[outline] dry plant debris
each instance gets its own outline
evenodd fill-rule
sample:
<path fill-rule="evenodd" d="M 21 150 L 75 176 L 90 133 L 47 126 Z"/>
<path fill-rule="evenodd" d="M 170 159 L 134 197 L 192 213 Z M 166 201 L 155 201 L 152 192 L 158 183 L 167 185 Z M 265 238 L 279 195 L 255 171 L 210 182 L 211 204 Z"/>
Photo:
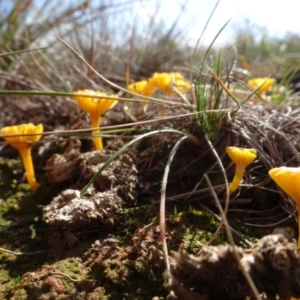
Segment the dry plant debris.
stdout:
<path fill-rule="evenodd" d="M 244 145 L 256 149 L 258 154 L 258 160 L 248 170 L 249 174 L 254 174 L 256 175 L 248 179 L 248 183 L 255 189 L 260 190 L 267 186 L 270 180 L 268 173 L 270 169 L 283 166 L 296 167 L 300 165 L 300 158 L 298 149 L 300 148 L 299 130 L 300 122 L 298 116 L 300 112 L 299 105 L 277 105 L 262 103 L 261 104 L 247 103 L 241 109 L 235 116 L 231 123 L 229 130 L 231 136 L 237 145 Z M 281 192 L 281 197 L 277 197 L 280 201 L 278 208 L 280 213 L 288 212 L 294 216 L 295 204 Z M 277 221 L 282 220 L 282 216 L 277 218 Z M 276 219 L 275 215 L 272 216 Z"/>

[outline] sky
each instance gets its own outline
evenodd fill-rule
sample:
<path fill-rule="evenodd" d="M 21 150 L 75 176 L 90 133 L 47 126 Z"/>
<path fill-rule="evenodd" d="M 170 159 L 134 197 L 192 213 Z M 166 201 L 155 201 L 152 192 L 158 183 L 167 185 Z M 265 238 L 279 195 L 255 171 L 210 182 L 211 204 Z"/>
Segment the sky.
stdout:
<path fill-rule="evenodd" d="M 300 20 L 299 11 L 297 7 L 298 0 L 286 0 L 282 1 L 266 0 L 220 0 L 215 12 L 209 23 L 202 44 L 208 44 L 227 21 L 230 20 L 230 22 L 217 40 L 217 44 L 221 45 L 225 42 L 233 42 L 237 31 L 241 28 L 248 26 L 257 32 L 258 36 L 266 32 L 273 37 L 283 37 L 287 32 L 300 34 Z M 146 22 L 147 17 L 151 18 L 154 12 L 155 13 L 171 24 L 174 19 L 180 14 L 180 27 L 185 28 L 192 42 L 196 41 L 199 37 L 204 27 L 211 12 L 218 1 L 214 0 L 167 0 L 159 1 L 160 9 L 157 11 L 157 1 L 150 0 L 146 1 L 137 1 L 135 8 L 135 12 Z M 183 3 L 187 3 L 184 8 Z"/>
<path fill-rule="evenodd" d="M 299 11 L 296 7 L 299 2 L 295 0 L 274 1 L 270 0 L 220 0 L 219 4 L 208 26 L 208 31 L 211 35 L 224 25 L 229 18 L 231 20 L 224 32 L 220 37 L 220 42 L 233 38 L 236 31 L 242 26 L 246 26 L 246 20 L 249 20 L 249 24 L 255 30 L 253 27 L 257 26 L 257 32 L 262 34 L 266 31 L 270 36 L 279 37 L 283 37 L 288 32 L 300 34 L 300 24 Z M 191 1 L 190 5 L 193 7 L 197 3 L 203 2 L 203 8 L 210 12 L 217 1 L 203 0 L 189 0 Z"/>
<path fill-rule="evenodd" d="M 298 34 L 300 37 L 300 13 L 298 7 L 299 0 L 201 0 L 88 0 L 93 6 L 97 7 L 102 3 L 109 5 L 115 3 L 117 8 L 120 3 L 118 16 L 113 21 L 114 25 L 117 26 L 124 24 L 124 31 L 120 30 L 122 36 L 131 33 L 128 29 L 138 25 L 142 31 L 146 31 L 154 15 L 156 21 L 160 19 L 165 23 L 166 28 L 170 28 L 174 21 L 178 18 L 177 28 L 184 31 L 185 42 L 188 41 L 190 46 L 195 46 L 207 22 L 209 17 L 218 2 L 216 9 L 208 24 L 204 35 L 200 42 L 200 46 L 205 46 L 209 45 L 220 29 L 229 21 L 230 21 L 226 27 L 222 32 L 215 43 L 216 46 L 230 45 L 237 41 L 237 32 L 250 28 L 257 36 L 258 41 L 265 33 L 272 37 L 282 37 L 289 32 Z M 86 0 L 62 0 L 65 6 L 81 3 Z M 46 0 L 34 0 L 38 7 L 44 4 Z M 0 0 L 0 4 L 4 4 L 9 7 L 10 0 Z M 38 16 L 42 21 L 42 14 Z M 59 7 L 63 7 L 61 3 Z"/>

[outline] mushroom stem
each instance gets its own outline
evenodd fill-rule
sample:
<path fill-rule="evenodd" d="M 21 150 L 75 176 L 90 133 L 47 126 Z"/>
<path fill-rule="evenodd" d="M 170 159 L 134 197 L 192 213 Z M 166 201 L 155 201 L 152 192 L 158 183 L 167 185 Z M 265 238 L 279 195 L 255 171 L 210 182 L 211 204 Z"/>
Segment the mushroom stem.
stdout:
<path fill-rule="evenodd" d="M 236 165 L 236 169 L 234 177 L 232 181 L 229 186 L 229 193 L 231 194 L 238 188 L 243 176 L 245 168 L 237 166 Z"/>
<path fill-rule="evenodd" d="M 103 148 L 102 137 L 98 136 L 97 136 L 93 137 L 93 138 L 96 150 L 103 150 Z M 92 126 L 92 128 L 96 128 L 99 127 L 100 121 L 101 119 L 102 118 L 96 115 L 90 114 Z M 100 133 L 100 131 L 98 128 L 97 130 L 93 130 L 92 133 L 95 134 Z"/>
<path fill-rule="evenodd" d="M 21 147 L 21 144 L 18 148 L 20 155 L 22 159 L 23 163 L 26 173 L 27 180 L 30 186 L 32 191 L 35 191 L 38 187 L 39 185 L 36 180 L 34 170 L 31 153 L 31 148 L 29 145 L 23 144 Z"/>

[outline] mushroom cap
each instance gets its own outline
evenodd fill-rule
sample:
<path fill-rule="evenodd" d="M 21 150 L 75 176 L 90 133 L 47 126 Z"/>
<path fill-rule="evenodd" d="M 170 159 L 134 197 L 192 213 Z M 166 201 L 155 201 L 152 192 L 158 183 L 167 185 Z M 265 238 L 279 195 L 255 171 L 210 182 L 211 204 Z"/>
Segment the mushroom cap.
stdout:
<path fill-rule="evenodd" d="M 251 148 L 250 149 L 246 148 L 241 148 L 232 146 L 228 146 L 227 148 L 226 146 L 226 151 L 229 156 L 234 163 L 238 166 L 246 168 L 245 167 L 247 166 L 255 160 L 257 156 L 257 152 L 255 149 Z"/>
<path fill-rule="evenodd" d="M 116 105 L 118 101 L 118 96 L 116 95 L 109 95 L 103 92 L 85 89 L 83 90 L 79 90 L 74 92 L 72 97 L 78 104 L 83 110 L 90 114 L 95 114 L 100 116 L 104 115 L 107 111 Z M 115 99 L 100 98 L 96 98 L 93 96 L 108 97 L 112 97 Z M 78 94 L 85 94 L 89 97 L 79 96 L 75 95 Z"/>
<path fill-rule="evenodd" d="M 15 147 L 17 147 L 18 144 L 31 143 L 38 141 L 42 137 L 41 133 L 43 132 L 44 128 L 43 129 L 43 124 L 39 124 L 35 126 L 33 123 L 23 124 L 15 126 L 11 126 L 3 127 L 0 132 L 4 135 L 17 135 L 15 136 L 3 136 L 6 142 Z M 23 135 L 25 134 L 37 134 L 35 135 Z"/>
<path fill-rule="evenodd" d="M 255 90 L 258 88 L 260 88 L 256 91 L 259 93 L 262 93 L 267 91 L 275 84 L 276 80 L 273 78 L 264 77 L 262 78 L 256 78 L 252 79 L 247 82 L 249 87 L 254 90 Z"/>
<path fill-rule="evenodd" d="M 150 84 L 149 84 L 147 80 L 141 80 L 143 81 L 138 81 L 134 83 L 128 85 L 128 90 L 132 92 L 146 96 L 150 96 L 155 92 L 157 88 L 154 86 Z"/>
<path fill-rule="evenodd" d="M 282 167 L 274 168 L 268 171 L 270 176 L 276 183 L 288 196 L 294 200 L 298 207 L 299 205 L 300 207 L 300 167 Z"/>
<path fill-rule="evenodd" d="M 177 72 L 172 72 L 174 73 L 154 73 L 152 77 L 148 79 L 148 84 L 155 87 L 159 88 L 162 92 L 167 93 L 174 93 L 173 85 L 177 87 L 176 88 L 182 92 L 186 92 L 191 88 L 191 84 L 187 81 L 181 73 Z"/>

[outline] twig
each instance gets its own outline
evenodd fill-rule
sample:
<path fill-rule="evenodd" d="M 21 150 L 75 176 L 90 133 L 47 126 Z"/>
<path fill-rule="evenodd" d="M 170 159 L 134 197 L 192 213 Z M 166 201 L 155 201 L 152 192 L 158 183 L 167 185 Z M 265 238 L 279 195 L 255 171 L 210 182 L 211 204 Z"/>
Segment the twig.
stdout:
<path fill-rule="evenodd" d="M 210 188 L 204 188 L 199 190 L 194 190 L 184 193 L 173 196 L 172 196 L 165 198 L 169 201 L 178 201 L 182 199 L 188 200 L 187 199 L 192 196 L 199 195 L 206 193 L 208 193 L 210 190 Z M 218 192 L 224 190 L 225 186 L 224 184 L 220 184 L 222 185 L 213 186 L 213 190 L 214 189 Z"/>
<path fill-rule="evenodd" d="M 226 173 L 221 160 L 219 157 L 219 156 L 214 147 L 209 139 L 207 134 L 205 134 L 205 139 L 212 152 L 215 157 L 220 168 L 224 179 L 225 185 L 225 202 L 224 215 L 226 216 L 228 211 L 229 203 L 229 193 L 228 182 L 227 178 Z M 223 221 L 221 220 L 219 225 L 217 229 L 207 244 L 208 245 L 212 244 L 212 243 L 215 239 L 223 226 Z"/>
<path fill-rule="evenodd" d="M 10 55 L 14 55 L 28 52 L 32 51 L 43 50 L 49 48 L 49 46 L 45 46 L 47 47 L 42 47 L 30 49 L 21 50 L 4 53 L 2 53 L 1 52 L 0 57 L 5 57 Z"/>
<path fill-rule="evenodd" d="M 244 243 L 249 248 L 253 246 L 253 244 L 247 239 L 234 229 L 229 225 L 230 230 L 234 236 Z M 211 210 L 208 207 L 201 203 L 197 204 L 204 210 L 210 213 L 214 218 L 216 220 L 219 222 L 223 222 L 222 221 L 221 217 L 220 217 Z"/>
<path fill-rule="evenodd" d="M 244 267 L 240 262 L 240 257 L 236 250 L 234 241 L 233 237 L 228 221 L 220 204 L 217 196 L 213 188 L 211 190 L 211 191 L 214 198 L 217 206 L 221 215 L 222 221 L 224 224 L 224 228 L 229 242 L 233 249 L 236 259 L 239 264 L 243 274 L 249 285 L 256 299 L 257 300 L 261 300 L 261 298 L 257 289 L 251 277 Z M 212 186 L 207 174 L 204 174 L 205 179 L 209 187 L 213 187 Z"/>
<path fill-rule="evenodd" d="M 17 252 L 13 251 L 3 248 L 0 247 L 0 251 L 8 253 L 14 255 L 19 256 L 34 255 L 47 252 L 49 250 L 43 250 L 32 252 Z"/>
<path fill-rule="evenodd" d="M 79 284 L 83 282 L 95 282 L 95 280 L 87 279 L 79 279 L 79 280 L 71 278 L 69 275 L 60 272 L 56 272 L 50 271 L 46 273 L 38 276 L 32 277 L 28 279 L 26 278 L 22 280 L 19 284 L 5 291 L 0 296 L 1 297 L 0 299 L 6 299 L 5 297 L 10 293 L 11 293 L 31 283 L 44 278 L 51 276 L 58 276 L 63 277 L 67 279 L 75 284 Z"/>

